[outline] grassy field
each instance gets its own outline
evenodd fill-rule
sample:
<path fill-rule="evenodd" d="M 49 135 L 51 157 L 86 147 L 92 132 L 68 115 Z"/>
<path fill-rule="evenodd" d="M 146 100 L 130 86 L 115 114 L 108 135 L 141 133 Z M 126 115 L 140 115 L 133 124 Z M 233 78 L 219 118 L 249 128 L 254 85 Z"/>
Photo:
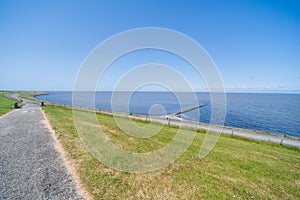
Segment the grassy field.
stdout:
<path fill-rule="evenodd" d="M 60 107 L 45 106 L 43 108 L 67 154 L 69 158 L 74 164 L 83 183 L 89 192 L 97 199 L 300 199 L 300 150 L 277 145 L 227 136 L 221 136 L 217 144 L 208 156 L 203 159 L 199 159 L 198 154 L 205 135 L 203 130 L 198 132 L 193 143 L 180 159 L 166 168 L 154 172 L 142 174 L 134 174 L 116 171 L 108 168 L 86 151 L 74 127 L 72 110 Z M 157 135 L 147 139 L 137 139 L 124 134 L 116 125 L 111 116 L 103 114 L 97 114 L 99 124 L 111 141 L 124 149 L 137 152 L 145 152 L 160 148 L 172 140 L 178 128 L 165 126 Z M 136 122 L 143 126 L 147 122 Z"/>
<path fill-rule="evenodd" d="M 0 92 L 0 116 L 1 116 L 10 111 L 14 110 L 14 104 L 16 101 L 17 100 L 13 100 L 5 97 L 4 94 L 8 93 L 6 92 Z"/>

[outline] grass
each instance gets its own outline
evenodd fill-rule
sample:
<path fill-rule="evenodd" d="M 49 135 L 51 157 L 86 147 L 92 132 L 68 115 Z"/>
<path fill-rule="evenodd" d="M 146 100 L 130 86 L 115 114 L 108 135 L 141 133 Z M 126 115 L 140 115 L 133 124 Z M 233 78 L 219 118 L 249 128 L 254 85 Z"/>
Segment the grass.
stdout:
<path fill-rule="evenodd" d="M 73 120 L 72 110 L 67 108 L 51 106 L 45 106 L 43 109 L 65 150 L 69 158 L 73 162 L 82 181 L 85 186 L 95 199 L 222 199 L 300 199 L 300 150 L 279 145 L 254 141 L 228 136 L 221 136 L 215 147 L 205 159 L 199 159 L 198 154 L 205 135 L 203 131 L 198 131 L 193 143 L 180 159 L 163 169 L 154 172 L 142 174 L 135 174 L 117 171 L 110 169 L 92 156 L 84 147 L 76 131 Z M 124 149 L 137 152 L 148 152 L 162 147 L 173 139 L 178 128 L 165 126 L 157 135 L 146 139 L 137 139 L 122 132 L 115 123 L 111 115 L 97 114 L 98 120 L 102 129 L 112 142 Z M 147 122 L 135 121 L 142 126 L 146 126 Z M 186 132 L 191 131 L 186 128 Z"/>
<path fill-rule="evenodd" d="M 14 104 L 16 101 L 17 100 L 10 99 L 4 96 L 4 94 L 6 94 L 9 92 L 5 92 L 1 91 L 0 94 L 0 116 L 1 116 L 9 112 L 10 111 L 14 110 Z"/>
<path fill-rule="evenodd" d="M 20 94 L 20 97 L 34 101 L 41 101 L 37 99 L 32 96 L 47 94 L 45 92 L 35 91 L 16 91 L 16 93 Z"/>

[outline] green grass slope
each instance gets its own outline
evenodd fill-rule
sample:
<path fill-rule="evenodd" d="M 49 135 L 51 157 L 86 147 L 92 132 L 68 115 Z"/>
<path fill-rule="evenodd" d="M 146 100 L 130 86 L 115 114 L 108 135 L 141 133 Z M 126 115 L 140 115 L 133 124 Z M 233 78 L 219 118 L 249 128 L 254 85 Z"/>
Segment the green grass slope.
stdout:
<path fill-rule="evenodd" d="M 221 135 L 215 147 L 205 159 L 199 159 L 199 150 L 205 136 L 204 131 L 198 131 L 193 143 L 180 159 L 163 169 L 154 172 L 142 174 L 133 174 L 110 169 L 94 158 L 84 147 L 76 131 L 73 121 L 72 109 L 45 105 L 43 108 L 68 156 L 75 166 L 80 177 L 87 190 L 97 199 L 300 199 L 300 150 L 277 145 Z M 116 145 L 128 150 L 138 152 L 145 152 L 158 149 L 170 142 L 176 133 L 177 128 L 166 126 L 155 136 L 145 139 L 138 139 L 123 133 L 117 126 L 111 116 L 103 114 L 97 114 L 100 126 L 105 133 Z M 136 121 L 139 125 L 144 126 L 145 122 Z"/>
<path fill-rule="evenodd" d="M 14 104 L 16 101 L 17 100 L 10 99 L 4 96 L 4 94 L 8 93 L 6 92 L 0 92 L 0 116 L 1 116 L 14 109 Z"/>

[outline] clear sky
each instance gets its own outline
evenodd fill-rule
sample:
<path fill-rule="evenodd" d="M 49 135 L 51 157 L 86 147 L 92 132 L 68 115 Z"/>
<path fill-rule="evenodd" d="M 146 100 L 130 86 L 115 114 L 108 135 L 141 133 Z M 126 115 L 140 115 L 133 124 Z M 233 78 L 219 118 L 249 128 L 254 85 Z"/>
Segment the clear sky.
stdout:
<path fill-rule="evenodd" d="M 206 49 L 218 67 L 226 88 L 236 91 L 244 88 L 252 90 L 300 90 L 300 1 L 282 0 L 258 1 L 252 0 L 230 1 L 214 0 L 182 1 L 138 0 L 134 1 L 116 0 L 101 1 L 75 0 L 52 0 L 48 1 L 40 0 L 30 1 L 0 0 L 0 89 L 19 90 L 72 90 L 78 69 L 91 50 L 101 42 L 114 34 L 130 29 L 142 27 L 163 27 L 179 31 L 193 38 Z M 118 77 L 122 75 L 122 64 L 127 66 L 129 62 L 121 63 L 121 58 L 118 65 L 111 69 L 100 89 L 110 90 L 113 84 L 109 77 Z M 131 59 L 141 59 L 136 64 L 147 62 L 161 58 L 164 54 L 157 55 L 157 52 L 148 52 L 149 56 L 143 60 L 143 52 L 139 52 Z M 182 65 L 176 69 L 193 79 L 193 73 Z M 170 64 L 180 63 L 166 54 L 163 60 L 173 59 Z"/>

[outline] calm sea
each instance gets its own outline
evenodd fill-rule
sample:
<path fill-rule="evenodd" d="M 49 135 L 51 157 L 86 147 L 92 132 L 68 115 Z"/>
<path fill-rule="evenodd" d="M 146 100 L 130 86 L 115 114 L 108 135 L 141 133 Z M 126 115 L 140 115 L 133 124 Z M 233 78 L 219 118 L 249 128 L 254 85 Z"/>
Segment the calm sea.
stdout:
<path fill-rule="evenodd" d="M 300 94 L 273 94 L 251 93 L 229 93 L 227 96 L 226 119 L 224 125 L 242 128 L 259 130 L 290 135 L 300 137 Z M 120 97 L 117 100 L 117 106 L 112 108 L 117 111 L 148 115 L 151 109 L 150 115 L 160 115 L 165 113 L 170 114 L 196 105 L 189 104 L 189 94 L 186 94 L 186 99 L 182 102 L 181 100 L 181 107 L 175 95 L 168 92 L 134 92 L 128 103 L 124 101 L 124 103 Z M 211 110 L 210 103 L 210 97 L 208 93 L 197 93 L 197 98 L 198 104 L 208 104 L 201 109 L 181 115 L 180 117 L 190 120 L 199 121 L 209 123 Z M 83 98 L 77 106 L 82 106 L 95 107 L 99 109 L 112 110 L 111 102 L 112 96 L 112 92 L 96 92 L 95 99 L 95 106 L 88 105 Z M 50 91 L 47 95 L 43 95 L 36 97 L 42 100 L 64 104 L 72 105 L 72 92 L 56 92 Z M 200 119 L 195 117 L 199 114 L 195 112 L 200 112 Z M 121 92 L 118 96 L 122 96 Z M 124 93 L 124 97 L 128 94 Z M 162 106 L 165 110 L 161 109 Z M 156 105 L 162 105 L 160 107 Z"/>

